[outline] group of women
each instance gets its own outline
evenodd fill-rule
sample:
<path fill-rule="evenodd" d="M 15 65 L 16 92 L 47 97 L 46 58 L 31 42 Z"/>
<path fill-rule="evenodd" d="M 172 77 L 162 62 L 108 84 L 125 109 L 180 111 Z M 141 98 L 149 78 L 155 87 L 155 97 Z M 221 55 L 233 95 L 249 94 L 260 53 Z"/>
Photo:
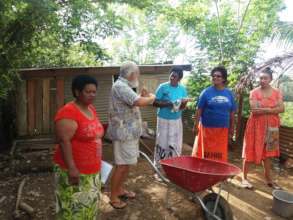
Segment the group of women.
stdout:
<path fill-rule="evenodd" d="M 72 92 L 75 100 L 62 107 L 57 113 L 55 119 L 56 132 L 59 143 L 54 156 L 56 179 L 57 219 L 95 219 L 99 212 L 98 206 L 100 187 L 100 181 L 99 174 L 101 166 L 102 138 L 104 134 L 104 129 L 92 104 L 96 96 L 98 85 L 96 79 L 90 76 L 81 75 L 74 78 L 72 85 Z M 278 188 L 277 184 L 272 179 L 270 173 L 270 157 L 279 157 L 278 136 L 278 129 L 280 125 L 279 113 L 284 112 L 284 107 L 281 92 L 270 85 L 273 77 L 271 69 L 267 68 L 259 74 L 260 86 L 250 92 L 250 106 L 251 112 L 246 127 L 243 150 L 243 175 L 242 186 L 250 189 L 252 185 L 247 178 L 248 168 L 249 163 L 259 163 L 263 162 L 266 182 L 269 187 Z M 197 101 L 197 108 L 193 132 L 197 133 L 192 154 L 193 156 L 226 162 L 228 161 L 228 143 L 234 132 L 234 114 L 236 110 L 236 103 L 232 91 L 226 88 L 228 75 L 224 67 L 218 66 L 211 71 L 212 85 L 203 91 Z"/>
<path fill-rule="evenodd" d="M 272 180 L 270 173 L 271 167 L 271 157 L 279 157 L 279 132 L 280 122 L 279 113 L 284 112 L 284 107 L 282 95 L 280 91 L 270 85 L 273 78 L 273 74 L 270 68 L 267 67 L 260 72 L 259 77 L 259 86 L 250 92 L 249 100 L 250 108 L 250 114 L 245 131 L 242 155 L 243 161 L 243 171 L 242 186 L 245 188 L 253 188 L 252 184 L 247 179 L 248 168 L 250 163 L 260 164 L 262 161 L 263 163 L 266 184 L 270 187 L 277 189 L 281 188 Z M 226 88 L 227 82 L 227 72 L 225 68 L 221 67 L 216 67 L 211 71 L 212 85 L 203 91 L 198 99 L 197 108 L 194 126 L 194 131 L 197 135 L 195 141 L 192 155 L 199 157 L 211 159 L 226 162 L 228 161 L 228 144 L 234 133 L 234 115 L 236 108 L 234 96 L 232 92 Z"/>

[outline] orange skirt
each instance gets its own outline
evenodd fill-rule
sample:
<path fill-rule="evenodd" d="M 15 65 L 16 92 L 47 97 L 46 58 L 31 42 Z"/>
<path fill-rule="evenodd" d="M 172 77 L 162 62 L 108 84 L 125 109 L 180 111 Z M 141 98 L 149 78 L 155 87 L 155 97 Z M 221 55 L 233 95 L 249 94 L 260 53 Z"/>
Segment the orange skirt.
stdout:
<path fill-rule="evenodd" d="M 209 128 L 205 127 L 200 123 L 198 127 L 198 134 L 195 140 L 193 148 L 192 156 L 202 158 L 210 159 L 225 162 L 229 161 L 228 160 L 228 128 Z"/>
<path fill-rule="evenodd" d="M 274 157 L 279 157 L 280 154 L 279 145 L 273 150 L 268 150 L 265 146 L 265 139 L 267 126 L 280 128 L 280 121 L 278 115 L 261 115 L 257 116 L 251 115 L 248 120 L 245 131 L 243 148 L 242 157 L 248 162 L 253 162 L 259 164 L 267 158 Z"/>

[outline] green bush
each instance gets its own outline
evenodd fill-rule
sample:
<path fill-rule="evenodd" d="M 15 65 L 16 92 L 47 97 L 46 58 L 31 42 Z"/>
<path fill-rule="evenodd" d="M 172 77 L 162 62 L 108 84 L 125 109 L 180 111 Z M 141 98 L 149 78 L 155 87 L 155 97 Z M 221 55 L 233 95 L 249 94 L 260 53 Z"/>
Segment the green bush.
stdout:
<path fill-rule="evenodd" d="M 281 114 L 281 124 L 284 126 L 293 127 L 293 102 L 285 102 L 285 112 Z"/>

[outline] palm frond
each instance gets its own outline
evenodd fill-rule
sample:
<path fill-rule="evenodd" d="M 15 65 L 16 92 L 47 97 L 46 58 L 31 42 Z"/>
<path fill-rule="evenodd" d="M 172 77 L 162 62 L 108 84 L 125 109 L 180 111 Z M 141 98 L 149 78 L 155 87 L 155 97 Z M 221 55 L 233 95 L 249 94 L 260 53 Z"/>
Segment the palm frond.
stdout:
<path fill-rule="evenodd" d="M 293 64 L 293 51 L 280 56 L 277 56 L 266 61 L 260 64 L 253 66 L 248 72 L 243 74 L 240 78 L 238 84 L 235 86 L 235 90 L 237 94 L 241 94 L 244 90 L 250 87 L 252 83 L 255 79 L 258 73 L 259 73 L 264 69 L 267 67 L 277 67 L 281 70 L 278 71 L 278 75 L 277 79 L 280 79 L 288 70 L 292 68 Z"/>
<path fill-rule="evenodd" d="M 276 41 L 279 45 L 280 46 L 288 47 L 293 45 L 293 22 L 283 22 L 279 21 L 275 26 L 273 29 L 273 32 L 271 38 L 272 41 Z"/>

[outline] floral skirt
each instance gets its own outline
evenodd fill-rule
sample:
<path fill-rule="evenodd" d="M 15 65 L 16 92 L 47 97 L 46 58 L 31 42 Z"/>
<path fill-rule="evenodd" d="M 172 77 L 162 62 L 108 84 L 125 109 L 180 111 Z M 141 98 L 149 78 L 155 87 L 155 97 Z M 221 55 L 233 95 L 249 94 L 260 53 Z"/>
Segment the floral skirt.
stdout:
<path fill-rule="evenodd" d="M 55 190 L 56 202 L 56 219 L 61 220 L 94 220 L 99 219 L 99 200 L 101 183 L 100 182 L 100 175 L 98 174 L 83 175 L 82 173 L 80 176 L 80 182 L 78 186 L 73 186 L 68 184 L 68 176 L 66 171 L 61 169 L 56 165 L 54 169 L 55 173 L 55 182 L 56 186 Z"/>
<path fill-rule="evenodd" d="M 177 154 L 181 155 L 182 149 L 182 144 L 183 142 L 182 137 L 183 135 L 182 120 L 181 118 L 174 120 L 168 120 L 157 117 L 157 130 L 156 143 L 154 157 L 154 161 L 156 166 L 158 167 L 160 166 L 159 161 L 165 159 L 177 156 Z"/>

